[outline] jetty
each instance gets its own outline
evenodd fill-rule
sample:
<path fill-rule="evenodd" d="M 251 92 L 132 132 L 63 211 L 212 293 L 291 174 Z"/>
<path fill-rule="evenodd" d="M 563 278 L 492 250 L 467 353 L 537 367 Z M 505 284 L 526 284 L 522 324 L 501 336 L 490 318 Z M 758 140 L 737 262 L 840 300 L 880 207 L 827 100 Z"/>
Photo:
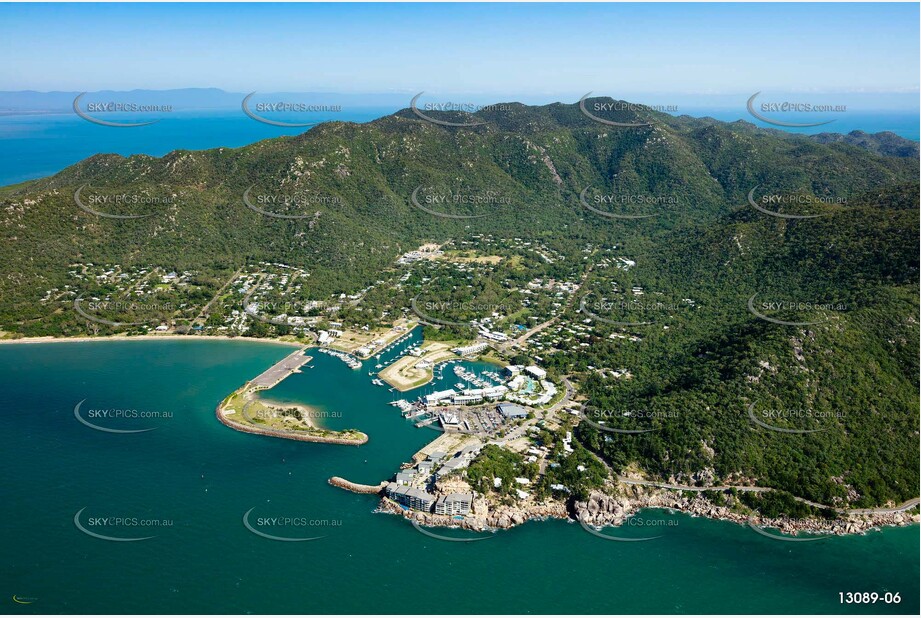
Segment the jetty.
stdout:
<path fill-rule="evenodd" d="M 274 365 L 249 382 L 253 388 L 262 390 L 272 388 L 293 373 L 299 373 L 302 366 L 312 360 L 312 357 L 307 356 L 303 353 L 307 348 L 301 348 Z"/>
<path fill-rule="evenodd" d="M 352 482 L 338 476 L 334 476 L 327 480 L 329 484 L 355 493 L 366 494 L 380 494 L 386 485 L 386 482 L 382 482 L 377 485 L 366 485 Z"/>
<path fill-rule="evenodd" d="M 302 347 L 277 363 L 226 397 L 216 408 L 216 416 L 220 422 L 226 426 L 241 432 L 308 442 L 359 446 L 368 442 L 368 436 L 356 429 L 350 429 L 339 431 L 329 430 L 318 426 L 309 420 L 309 408 L 305 419 L 298 405 L 288 406 L 300 411 L 295 418 L 299 423 L 292 426 L 288 423 L 289 419 L 281 404 L 274 404 L 257 399 L 256 395 L 258 391 L 269 390 L 293 373 L 299 373 L 302 366 L 310 362 L 313 358 L 304 354 L 306 348 Z M 258 405 L 263 416 L 256 418 L 248 412 L 248 407 Z"/>

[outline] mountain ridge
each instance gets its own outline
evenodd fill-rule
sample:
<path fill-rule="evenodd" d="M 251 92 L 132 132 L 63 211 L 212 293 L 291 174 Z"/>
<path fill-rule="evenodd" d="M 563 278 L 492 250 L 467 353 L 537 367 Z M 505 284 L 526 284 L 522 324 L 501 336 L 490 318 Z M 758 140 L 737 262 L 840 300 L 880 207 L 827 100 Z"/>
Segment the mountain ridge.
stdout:
<path fill-rule="evenodd" d="M 589 118 L 573 103 L 539 107 L 499 104 L 479 113 L 424 112 L 435 120 L 454 123 L 481 119 L 485 125 L 462 128 L 429 123 L 409 108 L 369 123 L 325 123 L 297 136 L 265 140 L 240 148 L 171 152 L 163 157 L 96 155 L 48 178 L 0 189 L 3 270 L 0 274 L 0 329 L 18 335 L 112 333 L 116 327 L 89 325 L 67 304 L 78 291 L 71 272 L 88 264 L 189 272 L 202 288 L 185 300 L 202 305 L 237 269 L 268 261 L 308 270 L 311 298 L 339 297 L 397 276 L 396 258 L 424 243 L 475 243 L 497 238 L 500 261 L 493 275 L 447 279 L 437 270 L 381 292 L 373 314 L 407 312 L 413 294 L 452 294 L 503 300 L 531 279 L 584 278 L 580 300 L 646 290 L 625 303 L 627 315 L 590 316 L 575 301 L 564 315 L 567 324 L 591 324 L 586 346 L 540 354 L 551 371 L 580 377 L 580 390 L 596 408 L 631 409 L 641 405 L 663 414 L 652 433 L 627 439 L 579 424 L 578 439 L 620 469 L 636 465 L 662 478 L 696 479 L 707 469 L 721 479 L 740 475 L 765 479 L 781 489 L 824 504 L 868 506 L 913 498 L 916 486 L 918 287 L 918 159 L 877 153 L 860 144 L 830 143 L 734 123 L 679 117 L 644 109 L 621 110 L 605 119 L 649 126 L 616 128 Z M 779 407 L 845 411 L 845 416 L 789 420 L 824 430 L 796 442 L 763 431 L 745 417 L 745 406 L 760 401 Z M 759 301 L 787 303 L 792 309 L 761 309 L 790 327 L 763 320 L 746 307 Z M 515 238 L 545 246 L 543 259 L 513 254 Z M 628 381 L 599 376 L 590 367 L 631 368 Z M 81 279 L 79 294 L 104 296 L 112 287 Z M 163 199 L 154 204 L 92 199 L 116 195 Z M 608 255 L 630 256 L 633 267 L 611 268 Z M 662 308 L 635 306 L 637 298 L 661 298 Z M 252 333 L 279 334 L 277 327 L 254 322 Z M 372 318 L 343 311 L 357 326 Z M 611 106 L 621 102 L 599 97 L 585 102 Z M 656 311 L 651 329 L 641 311 Z M 630 429 L 640 428 L 635 419 L 618 419 Z"/>

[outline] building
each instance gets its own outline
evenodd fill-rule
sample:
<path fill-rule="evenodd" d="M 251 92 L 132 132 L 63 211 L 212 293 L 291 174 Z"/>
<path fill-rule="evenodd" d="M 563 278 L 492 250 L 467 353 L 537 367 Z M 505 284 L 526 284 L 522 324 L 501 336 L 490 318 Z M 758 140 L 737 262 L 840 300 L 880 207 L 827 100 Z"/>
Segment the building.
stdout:
<path fill-rule="evenodd" d="M 517 391 L 521 389 L 524 385 L 527 378 L 521 374 L 516 374 L 507 384 L 507 388 L 513 391 Z"/>
<path fill-rule="evenodd" d="M 457 414 L 450 412 L 443 412 L 439 417 L 440 422 L 444 426 L 456 426 L 460 425 L 460 419 Z"/>
<path fill-rule="evenodd" d="M 420 489 L 398 485 L 395 483 L 389 483 L 385 491 L 387 496 L 398 503 L 409 508 L 427 512 L 431 512 L 435 501 L 435 496 Z"/>
<path fill-rule="evenodd" d="M 499 342 L 503 342 L 508 340 L 508 336 L 502 333 L 489 331 L 488 329 L 480 329 L 479 334 L 483 337 L 495 341 Z"/>
<path fill-rule="evenodd" d="M 441 478 L 451 473 L 467 467 L 472 459 L 477 455 L 482 448 L 481 444 L 473 444 L 465 447 L 454 457 L 447 460 L 437 472 L 437 477 Z"/>
<path fill-rule="evenodd" d="M 469 444 L 461 449 L 458 454 L 459 457 L 466 458 L 471 460 L 479 454 L 483 447 L 481 444 Z"/>
<path fill-rule="evenodd" d="M 538 379 L 544 379 L 546 376 L 546 371 L 535 365 L 526 367 L 525 371 L 532 376 Z"/>
<path fill-rule="evenodd" d="M 482 401 L 483 397 L 482 393 L 478 394 L 471 394 L 455 395 L 452 400 L 454 404 L 459 405 L 464 405 L 472 403 L 477 403 Z"/>
<path fill-rule="evenodd" d="M 469 356 L 483 352 L 489 345 L 485 342 L 479 342 L 466 346 L 453 348 L 451 351 L 460 356 Z"/>
<path fill-rule="evenodd" d="M 504 370 L 510 377 L 514 377 L 520 374 L 522 369 L 522 365 L 507 365 Z"/>
<path fill-rule="evenodd" d="M 431 460 L 427 460 L 419 463 L 417 466 L 418 471 L 422 474 L 429 475 L 434 471 L 435 462 Z"/>
<path fill-rule="evenodd" d="M 434 505 L 434 510 L 436 514 L 443 515 L 466 515 L 470 511 L 473 500 L 473 494 L 469 493 L 452 493 L 445 496 L 438 497 Z"/>
<path fill-rule="evenodd" d="M 397 485 L 404 486 L 409 485 L 413 481 L 415 477 L 415 473 L 411 470 L 404 470 L 397 473 L 395 480 Z"/>
<path fill-rule="evenodd" d="M 442 401 L 453 398 L 458 393 L 453 389 L 448 389 L 450 390 L 438 391 L 425 396 L 426 405 L 434 405 Z"/>
<path fill-rule="evenodd" d="M 494 400 L 502 398 L 508 391 L 508 387 L 501 385 L 482 389 L 482 394 L 485 398 Z"/>
<path fill-rule="evenodd" d="M 507 419 L 524 418 L 528 416 L 527 410 L 517 405 L 509 403 L 499 403 L 496 408 L 497 412 L 499 413 Z"/>

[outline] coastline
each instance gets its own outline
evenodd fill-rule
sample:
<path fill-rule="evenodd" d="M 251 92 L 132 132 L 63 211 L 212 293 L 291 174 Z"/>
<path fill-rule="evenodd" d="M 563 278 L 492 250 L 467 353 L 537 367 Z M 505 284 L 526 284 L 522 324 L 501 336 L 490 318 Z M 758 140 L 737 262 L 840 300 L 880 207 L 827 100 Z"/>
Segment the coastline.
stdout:
<path fill-rule="evenodd" d="M 450 350 L 450 346 L 446 343 L 435 341 L 428 341 L 423 340 L 419 345 L 427 348 L 421 356 L 404 356 L 395 360 L 376 374 L 382 381 L 402 393 L 420 388 L 434 381 L 435 368 L 439 365 L 460 358 Z M 423 377 L 412 380 L 401 372 L 415 370 L 414 365 L 426 361 L 431 365 L 422 370 Z"/>
<path fill-rule="evenodd" d="M 755 512 L 745 514 L 727 506 L 715 504 L 701 494 L 689 496 L 679 491 L 627 485 L 616 496 L 595 489 L 584 502 L 553 498 L 511 505 L 497 504 L 489 496 L 477 495 L 468 515 L 461 519 L 402 507 L 379 491 L 358 491 L 350 487 L 351 483 L 333 483 L 330 478 L 331 484 L 356 493 L 376 493 L 379 497 L 377 512 L 401 516 L 419 526 L 459 528 L 477 532 L 510 529 L 528 522 L 557 519 L 569 521 L 597 531 L 607 527 L 618 528 L 645 511 L 663 511 L 747 526 L 762 535 L 783 541 L 804 541 L 836 536 L 858 535 L 888 527 L 905 527 L 921 523 L 921 514 L 910 514 L 911 508 L 903 510 L 882 509 L 868 513 L 845 513 L 833 519 L 777 517 L 765 517 Z M 766 529 L 778 531 L 771 534 Z"/>
<path fill-rule="evenodd" d="M 158 340 L 192 340 L 196 341 L 209 340 L 238 341 L 248 341 L 300 347 L 304 346 L 311 347 L 313 346 L 299 342 L 265 337 L 245 337 L 239 336 L 233 337 L 225 335 L 195 335 L 164 334 L 160 335 L 117 335 L 93 337 L 88 336 L 68 337 L 26 337 L 10 339 L 0 339 L 0 345 L 56 343 L 79 343 L 101 341 L 132 341 L 141 340 L 145 341 Z"/>
<path fill-rule="evenodd" d="M 332 436 L 321 436 L 309 434 L 301 434 L 261 428 L 232 421 L 223 414 L 223 402 L 216 407 L 215 414 L 218 420 L 227 427 L 240 432 L 305 442 L 321 443 L 354 446 L 359 446 L 368 442 L 368 436 L 363 433 L 361 439 L 351 439 Z"/>
<path fill-rule="evenodd" d="M 799 533 L 832 535 L 837 536 L 859 534 L 886 526 L 907 526 L 919 523 L 921 516 L 910 514 L 908 510 L 897 512 L 882 512 L 862 514 L 846 514 L 832 519 L 779 517 L 775 518 L 765 517 L 757 513 L 746 514 L 733 510 L 728 506 L 715 504 L 700 494 L 690 497 L 679 491 L 643 488 L 629 485 L 621 497 L 597 491 L 591 493 L 587 502 L 575 502 L 573 520 L 592 527 L 620 526 L 629 518 L 644 510 L 663 510 L 680 512 L 691 516 L 729 522 L 758 529 L 770 528 L 795 539 Z"/>
<path fill-rule="evenodd" d="M 355 430 L 336 431 L 322 427 L 312 418 L 314 410 L 307 405 L 294 403 L 284 404 L 261 398 L 256 394 L 270 390 L 293 373 L 300 373 L 300 367 L 313 359 L 305 355 L 306 347 L 299 345 L 299 349 L 273 365 L 224 398 L 216 407 L 215 414 L 219 421 L 227 427 L 241 432 L 299 441 L 359 446 L 368 442 L 369 438 L 365 433 Z M 299 410 L 302 415 L 301 421 L 307 426 L 305 430 L 258 426 L 247 414 L 247 407 L 256 402 L 269 409 L 277 412 L 292 408 Z M 240 421 L 229 418 L 233 414 L 239 414 Z"/>
<path fill-rule="evenodd" d="M 423 525 L 434 527 L 459 527 L 477 531 L 489 529 L 508 529 L 529 521 L 555 518 L 568 520 L 595 528 L 620 526 L 628 519 L 645 510 L 663 510 L 753 527 L 773 529 L 796 540 L 797 534 L 851 535 L 891 526 L 909 526 L 921 522 L 921 516 L 904 511 L 890 512 L 845 513 L 834 519 L 806 518 L 766 518 L 756 513 L 748 515 L 710 501 L 702 495 L 693 495 L 677 490 L 627 485 L 616 495 L 594 491 L 586 502 L 576 502 L 569 508 L 566 501 L 548 500 L 542 503 L 510 506 L 489 504 L 489 500 L 481 497 L 489 509 L 486 513 L 469 519 L 459 520 L 434 514 L 403 510 L 384 497 L 380 499 L 379 511 L 400 515 Z M 0 339 L 0 344 L 84 343 L 98 341 L 211 340 L 222 341 L 246 341 L 309 349 L 314 346 L 300 342 L 276 338 L 217 335 L 184 335 L 169 333 L 165 334 L 61 337 L 24 337 L 13 339 Z M 216 407 L 216 416 L 223 425 L 240 432 L 299 441 L 357 446 L 368 442 L 368 436 L 360 432 L 361 438 L 344 438 L 258 427 L 233 420 L 222 412 L 227 398 Z M 311 408 L 303 404 L 287 404 L 260 398 L 266 405 L 292 407 L 309 412 Z M 322 428 L 307 414 L 309 426 L 315 430 L 336 432 Z M 445 359 L 433 364 L 432 369 L 449 360 Z"/>
<path fill-rule="evenodd" d="M 904 527 L 919 524 L 919 516 L 905 512 L 850 516 L 828 520 L 812 518 L 796 519 L 784 517 L 774 518 L 742 514 L 723 506 L 716 506 L 701 496 L 690 499 L 666 490 L 638 496 L 619 498 L 595 491 L 586 502 L 576 502 L 570 507 L 566 501 L 550 499 L 543 502 L 517 506 L 493 505 L 481 495 L 478 499 L 488 506 L 488 512 L 461 519 L 425 512 L 404 509 L 386 497 L 381 496 L 376 512 L 397 515 L 426 527 L 460 528 L 477 532 L 510 529 L 528 522 L 555 519 L 564 520 L 597 530 L 608 527 L 619 528 L 629 519 L 648 511 L 678 512 L 692 517 L 727 522 L 752 528 L 757 532 L 776 539 L 793 541 L 814 540 L 828 536 L 860 535 L 887 527 Z M 776 530 L 777 534 L 765 533 L 764 528 Z"/>

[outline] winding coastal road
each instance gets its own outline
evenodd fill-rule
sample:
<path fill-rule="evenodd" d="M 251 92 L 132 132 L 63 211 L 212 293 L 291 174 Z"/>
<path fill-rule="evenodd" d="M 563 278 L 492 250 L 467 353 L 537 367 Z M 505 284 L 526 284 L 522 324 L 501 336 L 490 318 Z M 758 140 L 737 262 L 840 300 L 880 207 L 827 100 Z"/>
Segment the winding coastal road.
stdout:
<path fill-rule="evenodd" d="M 630 485 L 647 486 L 679 491 L 701 492 L 706 491 L 726 491 L 731 490 L 760 493 L 775 491 L 774 488 L 754 486 L 736 486 L 730 485 L 698 487 L 672 484 L 634 479 L 617 475 L 618 482 Z M 919 505 L 921 498 L 914 498 L 906 501 L 896 507 L 863 509 L 840 509 L 795 496 L 792 496 L 795 500 L 816 508 L 829 509 L 843 514 L 856 515 L 890 514 L 907 511 Z"/>

